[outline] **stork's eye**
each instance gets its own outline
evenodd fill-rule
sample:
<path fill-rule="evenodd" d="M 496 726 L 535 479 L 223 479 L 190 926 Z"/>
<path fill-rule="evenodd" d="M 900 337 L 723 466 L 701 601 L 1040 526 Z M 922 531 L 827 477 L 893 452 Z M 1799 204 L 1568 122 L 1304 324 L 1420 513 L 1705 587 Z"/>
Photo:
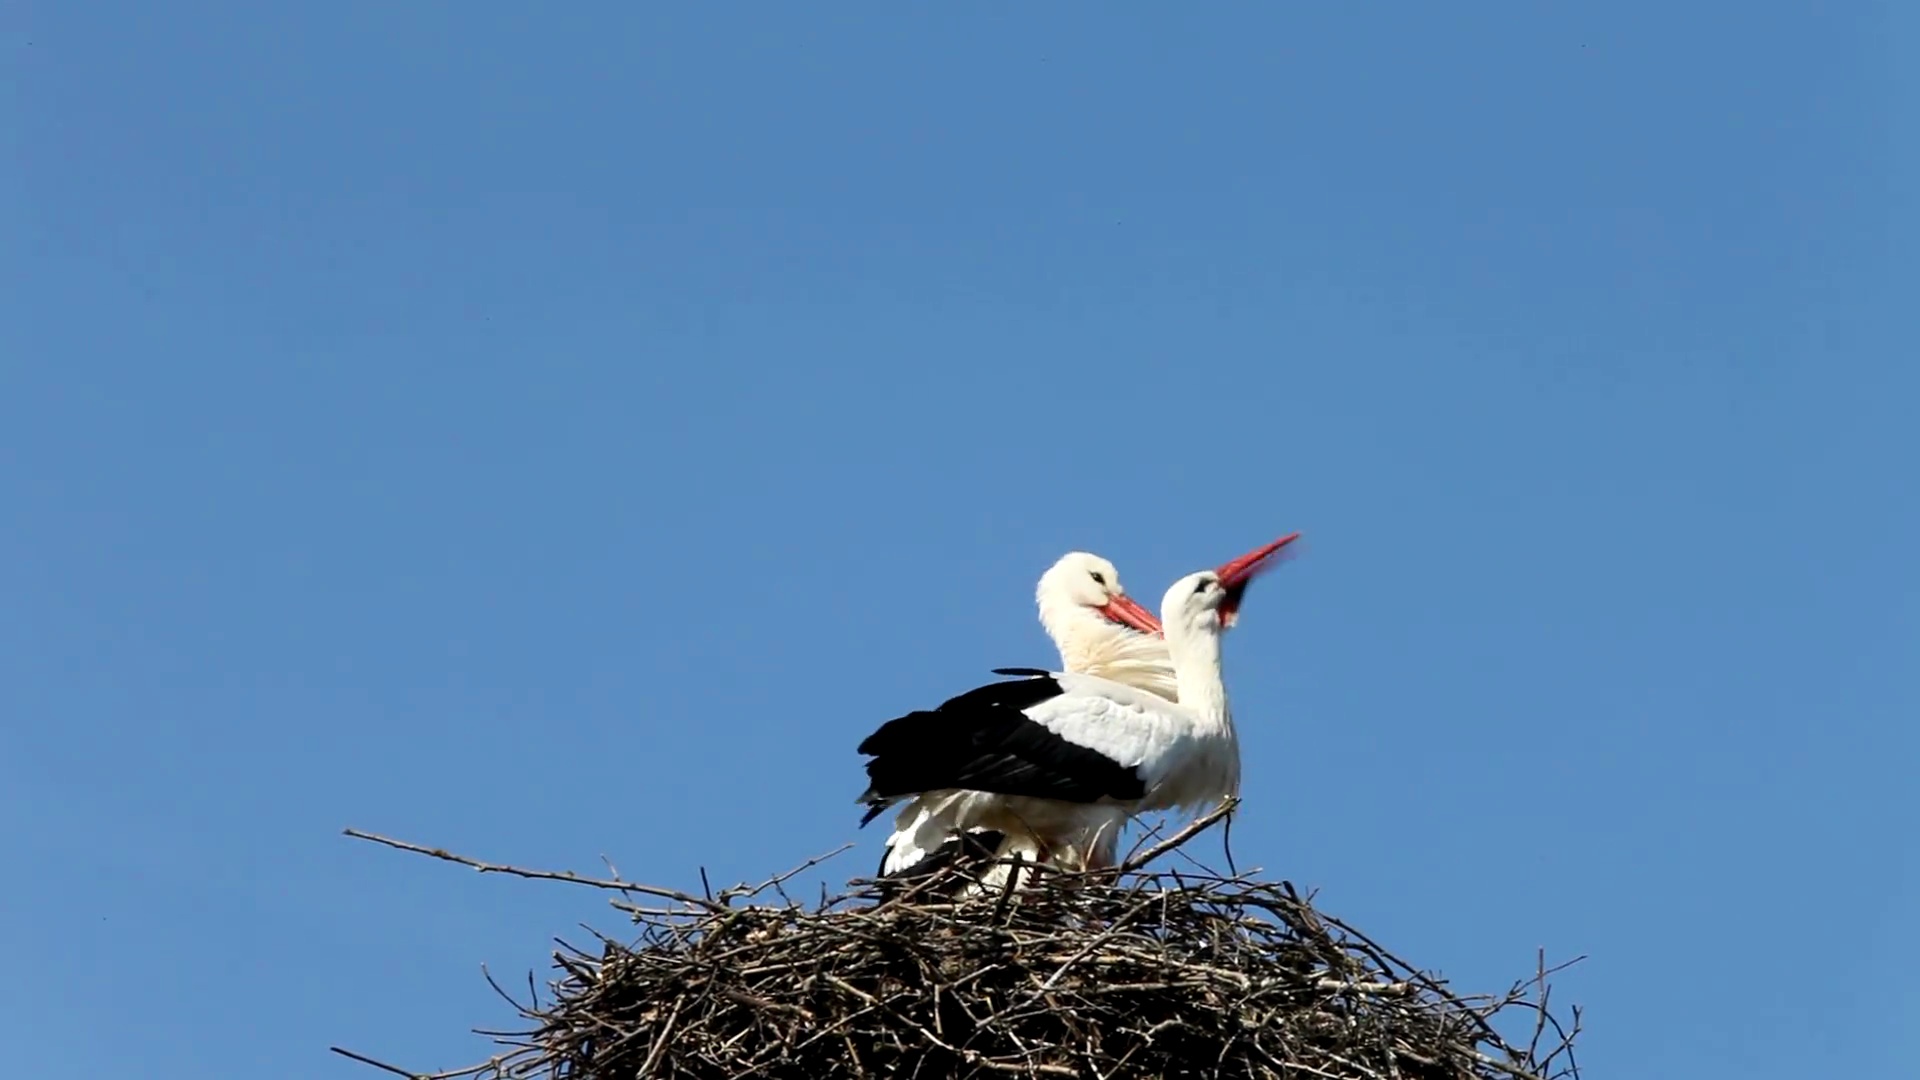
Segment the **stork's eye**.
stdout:
<path fill-rule="evenodd" d="M 1212 583 L 1209 579 L 1203 579 L 1198 582 L 1194 591 L 1194 595 L 1204 594 Z"/>
<path fill-rule="evenodd" d="M 1090 576 L 1097 584 L 1103 587 L 1107 586 L 1107 581 L 1102 573 L 1098 571 L 1091 571 Z"/>

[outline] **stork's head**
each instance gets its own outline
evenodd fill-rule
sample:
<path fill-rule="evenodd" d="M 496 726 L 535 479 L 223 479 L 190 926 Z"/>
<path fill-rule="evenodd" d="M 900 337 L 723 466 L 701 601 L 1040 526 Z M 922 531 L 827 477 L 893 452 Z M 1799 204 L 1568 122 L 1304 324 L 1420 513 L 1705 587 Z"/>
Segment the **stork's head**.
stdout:
<path fill-rule="evenodd" d="M 1074 552 L 1061 557 L 1040 579 L 1035 593 L 1042 621 L 1056 639 L 1063 639 L 1073 624 L 1083 624 L 1088 620 L 1102 620 L 1107 626 L 1150 634 L 1160 633 L 1159 620 L 1127 595 L 1113 564 L 1104 558 L 1084 552 Z"/>
<path fill-rule="evenodd" d="M 1189 574 L 1174 583 L 1163 597 L 1162 616 L 1170 630 L 1177 622 L 1183 631 L 1217 634 L 1234 626 L 1242 599 L 1253 579 L 1278 561 L 1282 550 L 1300 536 L 1294 533 L 1255 549 L 1214 569 Z"/>

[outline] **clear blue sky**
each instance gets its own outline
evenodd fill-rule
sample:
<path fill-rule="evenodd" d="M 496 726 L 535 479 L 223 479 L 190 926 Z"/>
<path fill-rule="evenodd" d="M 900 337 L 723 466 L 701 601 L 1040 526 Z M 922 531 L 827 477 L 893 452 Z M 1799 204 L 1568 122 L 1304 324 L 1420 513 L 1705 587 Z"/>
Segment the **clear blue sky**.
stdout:
<path fill-rule="evenodd" d="M 1255 590 L 1228 653 L 1249 796 L 1235 851 L 1465 985 L 1496 989 L 1550 955 L 1592 954 L 1561 986 L 1588 1007 L 1593 1076 L 1894 1076 L 1919 1017 L 1915 831 L 1919 340 L 1896 298 L 1915 295 L 1915 16 L 1872 4 L 1221 6 L 1196 15 L 1140 6 L 959 7 L 197 3 L 176 4 L 15 4 L 0 29 L 0 597 L 0 852 L 7 872 L 0 1024 L 22 1075 L 371 1077 L 324 1048 L 338 1042 L 416 1067 L 447 1067 L 485 1052 L 465 1028 L 504 1020 L 478 965 L 520 981 L 578 921 L 621 928 L 596 893 L 479 876 L 341 838 L 348 824 L 511 861 L 592 869 L 603 851 L 629 876 L 670 884 L 757 877 L 856 838 L 830 878 L 868 871 L 881 831 L 857 832 L 858 739 L 884 718 L 1052 655 L 1030 607 L 1034 577 L 1066 549 L 1105 553 L 1151 604 L 1173 577 L 1295 528 L 1306 550 Z"/>

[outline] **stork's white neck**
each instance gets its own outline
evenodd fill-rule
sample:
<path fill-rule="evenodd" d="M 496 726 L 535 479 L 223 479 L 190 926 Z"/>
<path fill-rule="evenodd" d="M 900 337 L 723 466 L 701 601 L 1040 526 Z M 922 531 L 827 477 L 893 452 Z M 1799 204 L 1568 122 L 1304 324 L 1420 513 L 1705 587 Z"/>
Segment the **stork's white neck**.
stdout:
<path fill-rule="evenodd" d="M 1064 671 L 1104 677 L 1175 701 L 1176 693 L 1175 679 L 1166 643 L 1161 638 L 1132 631 L 1107 621 L 1083 605 L 1051 602 L 1044 596 L 1040 604 L 1041 623 L 1059 650 Z"/>
<path fill-rule="evenodd" d="M 1179 702 L 1205 724 L 1227 731 L 1232 727 L 1221 663 L 1221 632 L 1217 622 L 1210 626 L 1195 626 L 1183 621 L 1166 623 L 1165 635 L 1176 682 Z"/>

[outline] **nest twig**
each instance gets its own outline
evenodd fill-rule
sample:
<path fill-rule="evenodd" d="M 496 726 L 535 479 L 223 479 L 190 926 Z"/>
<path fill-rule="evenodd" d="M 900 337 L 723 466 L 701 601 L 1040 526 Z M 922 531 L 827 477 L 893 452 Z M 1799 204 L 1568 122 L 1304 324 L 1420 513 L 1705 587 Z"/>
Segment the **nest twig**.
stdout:
<path fill-rule="evenodd" d="M 1576 1080 L 1577 1007 L 1567 1021 L 1550 1011 L 1544 953 L 1531 977 L 1499 995 L 1463 996 L 1312 905 L 1290 885 L 1210 872 L 1146 872 L 1138 855 L 1116 874 L 1044 874 L 1020 882 L 1015 893 L 955 899 L 951 889 L 883 890 L 871 881 L 811 905 L 794 902 L 781 887 L 795 872 L 709 896 L 490 864 L 403 842 L 355 835 L 488 871 L 572 881 L 625 893 L 614 902 L 641 927 L 631 944 L 600 937 L 598 955 L 561 943 L 548 1002 L 514 1002 L 524 1026 L 495 1036 L 502 1052 L 474 1066 L 440 1073 L 415 1073 L 342 1049 L 350 1057 L 399 1075 L 447 1080 L 693 1078 L 1065 1077 L 1110 1080 L 1135 1077 L 1324 1078 L 1331 1080 Z M 1208 820 L 1174 838 L 1175 846 L 1205 828 Z"/>

